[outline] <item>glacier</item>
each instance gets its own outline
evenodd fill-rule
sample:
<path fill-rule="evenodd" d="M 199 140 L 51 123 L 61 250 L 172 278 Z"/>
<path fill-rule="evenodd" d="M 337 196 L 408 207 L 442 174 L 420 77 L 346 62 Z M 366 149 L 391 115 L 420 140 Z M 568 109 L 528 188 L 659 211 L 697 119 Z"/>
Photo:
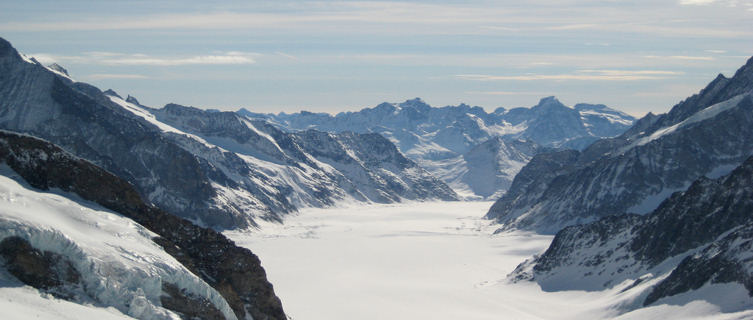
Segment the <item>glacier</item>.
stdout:
<path fill-rule="evenodd" d="M 207 299 L 229 319 L 237 319 L 227 303 L 218 292 L 184 267 L 152 240 L 155 234 L 129 219 L 96 204 L 59 191 L 42 192 L 27 185 L 5 164 L 0 170 L 0 239 L 16 236 L 26 240 L 36 249 L 58 253 L 71 261 L 76 269 L 81 272 L 83 285 L 77 302 L 98 307 L 111 307 L 128 316 L 144 319 L 179 319 L 175 313 L 163 308 L 160 301 L 163 283 L 170 283 L 187 292 Z M 0 296 L 13 293 L 16 289 L 5 287 L 0 289 Z"/>

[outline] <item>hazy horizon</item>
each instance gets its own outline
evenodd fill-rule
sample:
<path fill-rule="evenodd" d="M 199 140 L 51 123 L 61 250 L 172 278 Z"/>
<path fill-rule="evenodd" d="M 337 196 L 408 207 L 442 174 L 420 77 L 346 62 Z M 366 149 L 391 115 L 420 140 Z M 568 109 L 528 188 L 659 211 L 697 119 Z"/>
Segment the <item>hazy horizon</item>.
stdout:
<path fill-rule="evenodd" d="M 37 1 L 33 3 L 6 2 L 0 4 L 0 36 L 11 42 L 19 51 L 46 63 L 56 62 L 67 68 L 74 79 L 138 98 L 143 104 L 156 107 L 171 103 L 226 110 L 242 108 L 265 113 L 308 111 L 335 113 L 375 106 L 382 102 L 400 102 L 417 97 L 436 107 L 464 103 L 491 111 L 497 108 L 532 107 L 543 97 L 555 96 L 568 105 L 584 103 L 604 104 L 636 116 L 665 112 L 679 101 L 701 89 L 719 73 L 731 76 L 753 53 L 753 1 L 702 0 L 609 2 L 587 1 L 471 1 L 330 2 L 296 1 L 259 2 L 165 1 L 133 2 Z"/>

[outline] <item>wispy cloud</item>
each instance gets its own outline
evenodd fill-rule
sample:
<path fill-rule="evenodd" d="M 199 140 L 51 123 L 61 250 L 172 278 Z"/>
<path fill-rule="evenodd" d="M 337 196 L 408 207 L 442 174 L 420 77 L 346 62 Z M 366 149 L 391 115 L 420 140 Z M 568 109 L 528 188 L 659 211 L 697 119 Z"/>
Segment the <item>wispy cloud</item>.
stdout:
<path fill-rule="evenodd" d="M 95 15 L 69 16 L 66 20 L 56 16 L 0 22 L 0 30 L 21 32 L 99 30 L 169 30 L 173 31 L 214 30 L 229 30 L 241 32 L 251 30 L 263 30 L 276 33 L 308 34 L 317 33 L 354 34 L 460 34 L 519 33 L 548 34 L 553 31 L 568 32 L 592 32 L 645 33 L 666 35 L 730 37 L 748 36 L 752 33 L 743 25 L 732 28 L 711 23 L 698 24 L 687 16 L 687 12 L 674 12 L 678 4 L 688 9 L 701 4 L 722 3 L 748 5 L 751 1 L 735 0 L 681 0 L 674 3 L 658 3 L 653 6 L 628 6 L 605 3 L 596 5 L 579 3 L 579 1 L 537 1 L 537 5 L 510 5 L 512 1 L 439 3 L 396 1 L 338 1 L 328 2 L 306 1 L 282 2 L 278 5 L 246 5 L 237 10 L 213 12 L 199 11 L 195 12 L 171 13 L 156 11 L 152 14 L 133 16 L 120 15 L 116 13 L 100 13 Z M 667 12 L 687 18 L 689 23 L 674 23 L 665 16 Z"/>
<path fill-rule="evenodd" d="M 221 12 L 199 13 L 163 13 L 136 17 L 108 16 L 60 21 L 11 21 L 0 24 L 0 29 L 14 31 L 107 30 L 188 29 L 230 29 L 267 27 L 282 28 L 309 26 L 316 24 L 341 25 L 348 22 L 359 23 L 379 23 L 383 24 L 398 23 L 425 24 L 464 24 L 471 23 L 475 25 L 481 22 L 490 23 L 497 22 L 499 16 L 511 11 L 500 6 L 489 7 L 403 2 L 356 2 L 337 2 L 325 3 L 303 2 L 295 4 L 296 10 L 283 12 Z"/>
<path fill-rule="evenodd" d="M 544 94 L 542 92 L 522 91 L 466 91 L 465 94 L 478 95 L 485 95 L 508 96 L 515 96 L 519 95 L 534 96 L 539 96 Z"/>
<path fill-rule="evenodd" d="M 298 61 L 300 61 L 301 60 L 297 57 L 293 55 L 287 53 L 281 52 L 277 51 L 279 52 L 275 52 L 275 54 L 276 54 L 283 57 L 287 58 L 291 60 Z"/>
<path fill-rule="evenodd" d="M 478 28 L 486 30 L 502 31 L 505 31 L 516 32 L 521 30 L 522 29 L 518 27 L 498 26 L 481 26 Z"/>
<path fill-rule="evenodd" d="M 253 64 L 257 62 L 253 57 L 259 54 L 234 51 L 209 55 L 181 56 L 155 56 L 144 54 L 130 54 L 110 52 L 86 52 L 78 56 L 58 56 L 44 53 L 31 55 L 41 62 L 46 63 L 56 62 L 63 63 L 82 63 L 100 65 L 110 65 L 115 66 L 122 65 L 139 66 L 137 65 L 150 66 L 170 66 L 193 65 L 230 65 Z"/>
<path fill-rule="evenodd" d="M 601 69 L 586 69 L 584 70 L 578 70 L 578 72 L 584 73 L 605 75 L 614 76 L 637 75 L 661 75 L 665 76 L 674 75 L 681 75 L 685 73 L 679 72 L 663 70 L 623 70 Z"/>
<path fill-rule="evenodd" d="M 648 80 L 654 80 L 665 79 L 672 76 L 683 74 L 679 72 L 657 70 L 579 70 L 573 73 L 561 74 L 534 74 L 512 75 L 497 75 L 475 74 L 464 74 L 456 75 L 456 77 L 467 80 L 482 81 L 498 81 L 507 80 L 524 81 L 547 80 L 561 81 L 568 80 L 595 81 L 625 81 Z"/>
<path fill-rule="evenodd" d="M 714 57 L 708 56 L 692 56 L 678 55 L 666 56 L 646 55 L 648 56 L 644 56 L 644 58 L 655 59 L 661 59 L 682 60 L 688 60 L 709 61 L 714 60 Z"/>
<path fill-rule="evenodd" d="M 581 23 L 577 24 L 571 24 L 555 26 L 545 28 L 545 29 L 550 30 L 573 30 L 588 29 L 598 27 L 598 25 L 596 24 L 584 24 Z"/>
<path fill-rule="evenodd" d="M 718 1 L 716 0 L 681 0 L 678 2 L 682 5 L 708 5 Z"/>
<path fill-rule="evenodd" d="M 714 4 L 724 5 L 730 7 L 746 6 L 750 7 L 753 3 L 753 1 L 747 0 L 679 0 L 679 4 L 683 5 L 696 6 L 704 6 Z"/>
<path fill-rule="evenodd" d="M 144 75 L 136 74 L 92 74 L 85 77 L 86 78 L 93 80 L 112 79 L 148 79 L 149 77 Z"/>
<path fill-rule="evenodd" d="M 744 7 L 749 7 L 753 6 L 753 1 L 749 0 L 679 0 L 679 5 L 692 6 L 702 6 L 715 5 L 720 5 L 734 8 L 743 6 Z"/>
<path fill-rule="evenodd" d="M 197 65 L 223 65 L 246 64 L 251 64 L 255 63 L 255 60 L 247 56 L 225 55 L 209 55 L 207 56 L 196 56 L 181 58 L 166 58 L 144 57 L 122 57 L 111 59 L 104 59 L 99 62 L 110 65 L 140 65 L 163 66 Z"/>

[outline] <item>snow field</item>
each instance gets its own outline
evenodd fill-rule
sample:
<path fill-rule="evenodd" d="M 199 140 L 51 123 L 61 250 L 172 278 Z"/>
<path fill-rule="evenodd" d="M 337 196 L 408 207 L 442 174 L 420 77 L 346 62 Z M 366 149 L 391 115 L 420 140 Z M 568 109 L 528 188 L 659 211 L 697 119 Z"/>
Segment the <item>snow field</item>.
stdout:
<path fill-rule="evenodd" d="M 553 237 L 518 231 L 494 235 L 495 226 L 480 218 L 491 207 L 491 202 L 445 202 L 423 203 L 414 202 L 405 204 L 353 206 L 329 209 L 306 209 L 296 216 L 289 216 L 283 225 L 269 223 L 260 225 L 260 230 L 225 232 L 235 243 L 249 248 L 259 256 L 289 316 L 296 320 L 323 319 L 601 319 L 618 317 L 624 319 L 740 319 L 753 317 L 753 312 L 723 313 L 717 304 L 698 300 L 693 294 L 670 305 L 664 305 L 628 312 L 645 290 L 641 287 L 621 293 L 633 281 L 626 281 L 606 291 L 569 291 L 545 292 L 534 282 L 511 283 L 505 278 L 518 264 L 547 248 Z M 731 285 L 718 290 L 738 289 Z"/>

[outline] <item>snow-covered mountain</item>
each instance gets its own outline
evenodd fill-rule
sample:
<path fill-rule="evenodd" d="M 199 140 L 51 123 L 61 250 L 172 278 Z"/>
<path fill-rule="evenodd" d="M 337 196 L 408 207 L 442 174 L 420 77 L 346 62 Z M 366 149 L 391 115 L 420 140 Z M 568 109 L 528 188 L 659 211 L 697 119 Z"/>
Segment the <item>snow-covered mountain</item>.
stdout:
<path fill-rule="evenodd" d="M 529 280 L 538 282 L 546 291 L 571 290 L 602 290 L 618 286 L 624 287 L 623 292 L 635 297 L 633 302 L 623 306 L 623 311 L 663 303 L 682 304 L 699 298 L 719 305 L 724 313 L 753 308 L 753 263 L 751 257 L 753 248 L 753 156 L 728 175 L 715 180 L 703 177 L 695 181 L 686 191 L 675 193 L 650 214 L 644 215 L 631 214 L 610 216 L 593 223 L 567 227 L 558 233 L 545 253 L 522 264 L 508 277 L 514 281 Z"/>
<path fill-rule="evenodd" d="M 660 202 L 675 192 L 684 190 L 699 177 L 717 178 L 729 172 L 753 153 L 753 58 L 730 79 L 720 75 L 699 93 L 674 106 L 669 113 L 657 116 L 651 114 L 636 122 L 635 126 L 619 137 L 598 141 L 581 152 L 575 151 L 538 155 L 518 175 L 507 193 L 492 206 L 486 217 L 497 220 L 505 228 L 521 228 L 553 233 L 568 225 L 591 222 L 608 215 L 626 213 L 645 214 L 654 210 Z"/>
<path fill-rule="evenodd" d="M 68 300 L 83 306 L 68 305 L 64 309 L 93 311 L 92 307 L 113 308 L 120 314 L 141 319 L 286 319 L 280 301 L 276 296 L 257 257 L 248 250 L 237 246 L 218 232 L 198 226 L 145 203 L 131 184 L 92 164 L 68 153 L 46 141 L 0 130 L 0 262 L 0 296 L 15 299 L 19 294 L 25 297 L 19 305 L 29 303 L 54 309 L 61 306 L 55 299 Z M 46 303 L 40 293 L 52 295 Z M 25 285 L 38 289 L 36 296 Z M 16 310 L 4 310 L 14 315 Z"/>
<path fill-rule="evenodd" d="M 251 121 L 232 112 L 206 111 L 172 104 L 160 109 L 144 107 L 133 97 L 122 98 L 113 91 L 102 92 L 91 85 L 73 81 L 61 66 L 46 67 L 17 53 L 7 41 L 0 40 L 0 128 L 44 138 L 81 157 L 87 159 L 134 184 L 145 199 L 171 212 L 200 223 L 218 228 L 241 228 L 253 225 L 256 218 L 278 220 L 284 214 L 303 206 L 329 206 L 341 201 L 354 201 L 387 203 L 405 200 L 454 200 L 458 197 L 451 189 L 406 158 L 387 140 L 376 134 L 332 134 L 310 131 L 293 134 L 284 132 L 262 121 Z"/>
<path fill-rule="evenodd" d="M 198 157 L 203 158 L 228 176 L 230 180 L 247 190 L 261 186 L 274 190 L 268 198 L 283 196 L 293 207 L 308 206 L 327 206 L 339 201 L 356 201 L 386 203 L 398 202 L 404 199 L 417 200 L 435 199 L 446 200 L 457 200 L 454 191 L 403 156 L 391 142 L 378 134 L 360 134 L 349 132 L 335 134 L 312 130 L 293 133 L 284 132 L 264 121 L 247 119 L 233 112 L 208 111 L 172 104 L 160 109 L 154 109 L 142 106 L 132 97 L 122 101 L 117 94 L 107 94 L 112 101 L 159 125 L 167 137 Z M 269 191 L 253 190 L 251 195 L 236 194 L 228 197 L 235 203 L 243 202 Z M 284 213 L 284 203 L 272 201 L 268 206 Z"/>
<path fill-rule="evenodd" d="M 399 103 L 383 103 L 373 108 L 366 108 L 356 112 L 343 112 L 333 116 L 325 113 L 302 112 L 291 114 L 261 114 L 242 109 L 237 112 L 252 119 L 264 119 L 288 131 L 313 129 L 331 132 L 372 132 L 381 134 L 389 139 L 408 157 L 447 183 L 456 191 L 464 197 L 494 199 L 506 191 L 518 169 L 542 148 L 532 147 L 531 143 L 549 147 L 581 149 L 599 138 L 617 136 L 632 125 L 635 118 L 602 105 L 579 104 L 572 107 L 566 106 L 553 97 L 547 97 L 531 108 L 498 109 L 489 114 L 480 107 L 472 107 L 464 104 L 439 108 L 431 107 L 419 98 Z M 502 152 L 485 155 L 501 170 L 483 175 L 467 170 L 476 166 L 467 159 L 479 159 L 481 150 Z M 484 142 L 497 137 L 504 139 L 490 143 L 504 145 L 500 147 L 479 147 Z M 521 144 L 517 140 L 528 141 Z"/>
<path fill-rule="evenodd" d="M 513 179 L 523 166 L 536 154 L 549 150 L 529 140 L 510 140 L 499 137 L 494 137 L 474 147 L 462 156 L 463 164 L 459 167 L 464 170 L 458 173 L 457 180 L 450 185 L 466 185 L 475 194 L 487 198 L 498 198 L 508 190 Z"/>

